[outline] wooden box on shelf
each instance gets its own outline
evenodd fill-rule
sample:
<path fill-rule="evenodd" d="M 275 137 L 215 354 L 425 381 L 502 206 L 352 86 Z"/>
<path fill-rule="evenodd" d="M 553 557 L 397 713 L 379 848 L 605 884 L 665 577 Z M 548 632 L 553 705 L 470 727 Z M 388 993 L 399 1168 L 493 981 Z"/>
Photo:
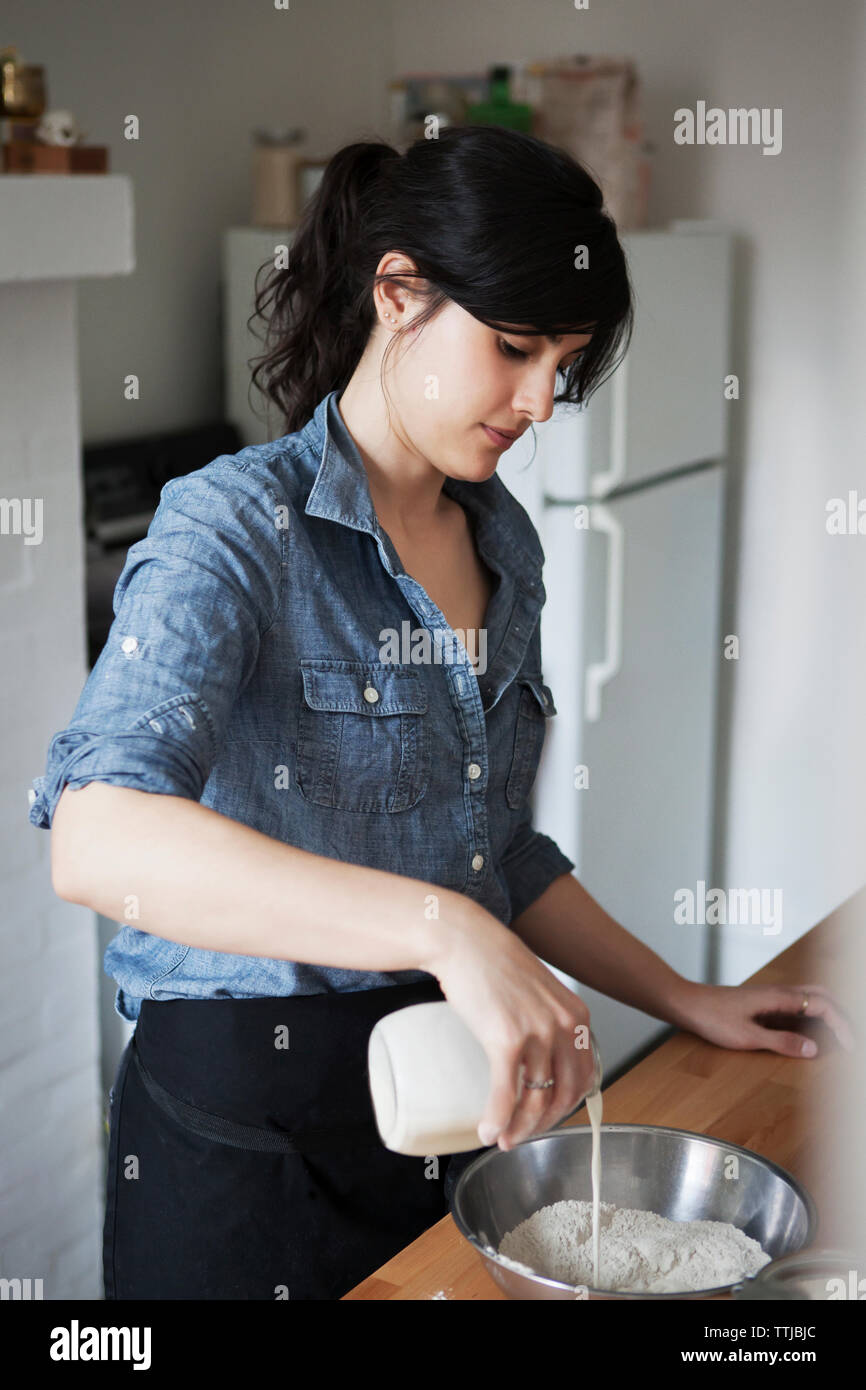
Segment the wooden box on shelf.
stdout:
<path fill-rule="evenodd" d="M 3 143 L 3 172 L 8 173 L 106 173 L 108 169 L 108 147 L 72 145 L 49 145 L 30 140 L 12 140 Z"/>

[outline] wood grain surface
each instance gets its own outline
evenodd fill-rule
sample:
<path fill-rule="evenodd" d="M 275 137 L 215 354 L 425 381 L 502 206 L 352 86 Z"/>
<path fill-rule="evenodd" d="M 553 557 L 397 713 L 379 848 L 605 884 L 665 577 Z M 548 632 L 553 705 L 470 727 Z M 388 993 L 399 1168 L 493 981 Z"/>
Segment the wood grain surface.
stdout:
<path fill-rule="evenodd" d="M 866 1173 L 860 1119 L 846 1099 L 857 1095 L 856 1079 L 862 1075 L 863 972 L 854 968 L 860 942 L 866 932 L 866 886 L 751 977 L 747 983 L 820 984 L 831 991 L 848 1014 L 858 1039 L 854 1053 L 844 1050 L 821 1019 L 780 1018 L 773 1023 L 815 1038 L 820 1053 L 813 1059 L 786 1058 L 770 1051 L 725 1050 L 681 1029 L 603 1091 L 603 1123 L 635 1123 L 672 1126 L 718 1137 L 760 1153 L 784 1167 L 806 1187 L 817 1205 L 819 1224 L 812 1246 L 850 1246 L 852 1231 L 851 1193 L 858 1174 Z M 489 1275 L 478 1253 L 462 1238 L 449 1214 L 343 1296 L 345 1300 L 505 1300 L 505 1296 Z M 850 1182 L 839 1181 L 839 1154 L 845 1155 Z M 584 1105 L 568 1124 L 589 1124 Z"/>

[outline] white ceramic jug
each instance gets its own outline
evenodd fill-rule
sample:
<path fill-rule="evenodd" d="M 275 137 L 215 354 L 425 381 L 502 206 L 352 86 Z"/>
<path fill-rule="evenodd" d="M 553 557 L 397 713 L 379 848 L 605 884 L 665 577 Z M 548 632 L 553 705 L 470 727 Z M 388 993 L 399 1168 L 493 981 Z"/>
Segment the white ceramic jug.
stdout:
<path fill-rule="evenodd" d="M 410 1006 L 387 1014 L 374 1025 L 368 1044 L 369 1081 L 378 1130 L 385 1148 L 414 1157 L 463 1152 L 482 1147 L 477 1128 L 488 1103 L 491 1072 L 486 1054 L 478 1039 L 446 1000 Z M 589 1033 L 596 1068 L 587 1095 L 600 1088 L 601 1068 L 595 1037 Z"/>

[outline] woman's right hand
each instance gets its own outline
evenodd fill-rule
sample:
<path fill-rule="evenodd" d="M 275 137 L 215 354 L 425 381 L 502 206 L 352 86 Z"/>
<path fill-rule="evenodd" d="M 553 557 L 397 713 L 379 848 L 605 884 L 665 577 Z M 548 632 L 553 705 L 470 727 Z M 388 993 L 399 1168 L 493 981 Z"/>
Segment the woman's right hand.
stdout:
<path fill-rule="evenodd" d="M 491 1067 L 491 1088 L 479 1129 L 479 1141 L 506 1150 L 535 1133 L 551 1128 L 573 1111 L 592 1085 L 593 1057 L 589 1039 L 589 1011 L 581 999 L 566 987 L 510 929 L 478 904 L 461 896 L 437 925 L 446 929 L 437 933 L 437 955 L 424 967 L 436 976 L 447 1000 L 482 1044 Z M 554 1078 L 554 1086 L 542 1090 L 521 1086 L 521 1063 L 527 1080 Z"/>

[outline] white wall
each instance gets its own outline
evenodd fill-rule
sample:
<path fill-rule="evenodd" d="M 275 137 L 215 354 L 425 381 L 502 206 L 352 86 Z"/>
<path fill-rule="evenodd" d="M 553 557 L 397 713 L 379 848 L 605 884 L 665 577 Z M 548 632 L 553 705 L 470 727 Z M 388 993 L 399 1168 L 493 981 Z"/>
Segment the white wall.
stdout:
<path fill-rule="evenodd" d="M 77 400 L 75 390 L 75 286 L 74 282 L 0 283 L 0 288 L 0 495 L 5 497 L 42 499 L 42 543 L 26 545 L 20 533 L 0 537 L 0 902 L 0 1277 L 41 1281 L 45 1299 L 98 1297 L 103 1176 L 94 913 L 55 897 L 50 880 L 50 837 L 27 822 L 29 781 L 41 770 L 48 737 L 68 720 L 85 677 L 83 538 L 67 522 L 80 508 Z"/>
<path fill-rule="evenodd" d="M 247 223 L 251 204 L 251 131 L 258 126 L 306 127 L 306 157 L 330 154 L 340 143 L 369 134 L 387 110 L 386 87 L 390 72 L 390 5 L 339 0 L 294 0 L 287 12 L 242 0 L 147 0 L 82 0 L 66 7 L 49 0 L 4 0 L 4 42 L 14 43 L 25 61 L 45 65 L 50 106 L 72 109 L 92 144 L 109 145 L 110 173 L 128 173 L 135 183 L 137 272 L 124 282 L 81 287 L 81 375 L 84 443 L 177 428 L 215 418 L 220 412 L 221 372 L 219 281 L 222 228 Z M 139 402 L 123 400 L 123 375 L 139 372 L 142 392 Z M 130 112 L 140 117 L 139 141 L 124 140 L 123 121 Z"/>
<path fill-rule="evenodd" d="M 134 264 L 130 181 L 113 178 L 69 179 L 0 178 L 0 498 L 4 500 L 0 545 L 0 1080 L 0 1273 L 21 1295 L 57 1300 L 99 1297 L 103 1188 L 104 1108 L 99 1081 L 100 1044 L 95 913 L 57 898 L 51 884 L 49 835 L 36 832 L 27 818 L 50 734 L 66 724 L 86 676 L 84 538 L 81 527 L 80 420 L 78 389 L 76 289 L 80 276 L 123 276 Z"/>

